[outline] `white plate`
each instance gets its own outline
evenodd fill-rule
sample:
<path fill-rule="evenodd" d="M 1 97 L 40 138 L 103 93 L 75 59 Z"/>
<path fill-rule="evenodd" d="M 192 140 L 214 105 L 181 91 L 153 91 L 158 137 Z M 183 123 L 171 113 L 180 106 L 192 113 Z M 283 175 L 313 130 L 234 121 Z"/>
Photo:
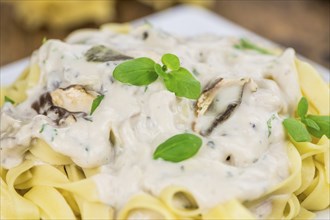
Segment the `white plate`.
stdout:
<path fill-rule="evenodd" d="M 176 35 L 181 36 L 192 36 L 200 34 L 211 33 L 223 36 L 230 36 L 245 37 L 271 45 L 274 45 L 274 43 L 255 34 L 209 11 L 198 7 L 188 6 L 178 6 L 132 22 L 135 25 L 143 24 L 146 21 L 150 22 L 154 26 Z M 22 72 L 29 62 L 28 58 L 27 58 L 2 67 L 0 67 L 0 75 L 1 85 L 5 85 L 13 82 L 18 75 Z M 316 68 L 327 82 L 329 82 L 330 71 L 324 67 L 309 60 L 301 56 L 302 59 L 306 60 Z M 326 219 L 330 219 L 330 209 L 328 209 L 317 213 L 317 220 Z"/>

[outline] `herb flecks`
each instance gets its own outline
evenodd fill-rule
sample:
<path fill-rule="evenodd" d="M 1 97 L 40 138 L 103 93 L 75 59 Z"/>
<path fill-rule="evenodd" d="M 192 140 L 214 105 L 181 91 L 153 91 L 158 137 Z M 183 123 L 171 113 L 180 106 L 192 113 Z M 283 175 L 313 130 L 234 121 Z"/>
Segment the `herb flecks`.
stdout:
<path fill-rule="evenodd" d="M 179 162 L 190 158 L 194 156 L 198 151 L 202 145 L 202 139 L 199 137 L 195 135 L 187 133 L 183 133 L 185 134 L 180 134 L 173 136 L 158 146 L 153 155 L 153 158 L 156 159 L 161 158 L 166 161 L 175 162 Z"/>
<path fill-rule="evenodd" d="M 297 111 L 296 111 L 299 118 L 288 118 L 283 121 L 283 124 L 288 134 L 297 142 L 308 142 L 312 141 L 311 135 L 317 138 L 321 138 L 324 134 L 330 139 L 330 115 L 326 116 L 312 115 L 308 114 L 308 102 L 306 98 L 302 97 L 298 104 Z"/>
<path fill-rule="evenodd" d="M 94 46 L 88 50 L 85 54 L 85 57 L 88 62 L 104 62 L 113 61 L 124 60 L 133 59 L 132 57 L 124 55 L 120 53 L 119 52 L 104 46 L 105 45 L 96 45 L 98 46 Z"/>
<path fill-rule="evenodd" d="M 267 121 L 268 135 L 269 138 L 272 132 L 272 122 L 276 117 L 274 113 Z"/>
<path fill-rule="evenodd" d="M 125 83 L 138 86 L 145 86 L 150 84 L 155 81 L 160 76 L 163 80 L 166 88 L 177 96 L 180 97 L 185 97 L 191 99 L 197 99 L 201 92 L 201 86 L 199 81 L 186 69 L 180 66 L 180 60 L 176 55 L 172 54 L 164 54 L 161 59 L 163 65 L 156 63 L 151 59 L 146 57 L 143 57 L 127 61 L 120 64 L 116 67 L 113 73 L 114 78 L 119 81 Z"/>
<path fill-rule="evenodd" d="M 96 97 L 93 101 L 91 108 L 90 115 L 92 115 L 96 109 L 100 104 L 104 97 L 104 95 L 100 95 Z"/>
<path fill-rule="evenodd" d="M 39 132 L 40 133 L 42 133 L 44 130 L 47 124 L 42 124 L 41 128 Z"/>

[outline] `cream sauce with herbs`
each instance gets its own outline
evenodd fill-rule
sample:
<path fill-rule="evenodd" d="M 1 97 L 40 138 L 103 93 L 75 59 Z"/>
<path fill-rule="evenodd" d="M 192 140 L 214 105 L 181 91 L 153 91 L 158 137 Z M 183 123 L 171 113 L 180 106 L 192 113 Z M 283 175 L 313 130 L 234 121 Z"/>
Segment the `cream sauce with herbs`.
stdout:
<path fill-rule="evenodd" d="M 208 36 L 187 39 L 177 38 L 153 29 L 138 28 L 128 35 L 116 34 L 106 31 L 79 32 L 70 36 L 66 43 L 55 40 L 48 40 L 32 57 L 31 64 L 38 64 L 41 71 L 40 83 L 28 92 L 28 99 L 16 107 L 6 102 L 1 111 L 1 165 L 8 168 L 21 164 L 33 138 L 40 138 L 47 142 L 54 150 L 70 157 L 78 165 L 85 168 L 100 167 L 101 173 L 93 177 L 104 202 L 116 208 L 120 208 L 134 195 L 144 192 L 157 196 L 167 186 L 176 185 L 184 187 L 194 195 L 199 206 L 204 210 L 233 198 L 245 201 L 254 199 L 287 177 L 289 173 L 289 164 L 286 152 L 286 143 L 284 131 L 281 123 L 283 118 L 292 111 L 300 96 L 300 92 L 294 63 L 295 55 L 293 49 L 288 49 L 278 56 L 260 54 L 254 51 L 246 51 L 233 48 L 239 39 Z M 92 46 L 101 44 L 130 57 L 149 57 L 158 62 L 164 53 L 174 53 L 180 58 L 182 66 L 191 71 L 204 87 L 209 82 L 219 77 L 227 79 L 238 79 L 244 77 L 251 79 L 244 88 L 241 104 L 225 122 L 216 127 L 210 135 L 203 137 L 203 144 L 200 150 L 194 157 L 178 163 L 167 162 L 160 159 L 155 160 L 151 157 L 158 145 L 174 135 L 186 132 L 194 133 L 191 126 L 195 119 L 194 108 L 195 101 L 177 97 L 166 89 L 160 79 L 148 86 L 137 86 L 125 85 L 113 79 L 112 72 L 121 61 L 97 62 L 87 62 L 84 55 Z M 43 93 L 77 84 L 84 86 L 95 93 L 106 95 L 92 116 L 79 117 L 72 123 L 62 126 L 57 125 L 48 117 L 37 113 L 30 107 Z"/>

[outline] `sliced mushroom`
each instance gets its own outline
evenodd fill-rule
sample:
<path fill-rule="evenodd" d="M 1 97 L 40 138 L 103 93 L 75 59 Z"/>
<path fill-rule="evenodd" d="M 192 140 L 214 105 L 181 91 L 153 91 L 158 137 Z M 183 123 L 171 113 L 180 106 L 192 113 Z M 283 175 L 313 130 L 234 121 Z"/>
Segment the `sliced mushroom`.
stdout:
<path fill-rule="evenodd" d="M 207 84 L 202 93 L 197 101 L 196 106 L 196 112 L 195 110 L 197 117 L 198 117 L 204 114 L 207 110 L 211 104 L 217 92 L 217 91 L 223 83 L 222 82 L 223 78 L 219 78 L 214 81 L 214 82 Z"/>
<path fill-rule="evenodd" d="M 193 130 L 200 133 L 201 135 L 206 136 L 210 135 L 215 128 L 220 124 L 227 120 L 238 106 L 240 105 L 242 100 L 243 92 L 245 85 L 251 80 L 247 78 L 237 79 L 226 79 L 220 78 L 207 85 L 201 95 L 197 101 L 195 108 L 196 118 L 192 126 Z"/>
<path fill-rule="evenodd" d="M 96 94 L 92 94 L 92 92 L 88 92 L 83 86 L 79 85 L 73 85 L 63 89 L 59 88 L 50 93 L 53 105 L 62 108 L 66 109 L 67 111 L 74 112 L 84 112 L 88 113 L 89 112 L 94 99 L 96 98 Z"/>
<path fill-rule="evenodd" d="M 120 52 L 114 50 L 106 47 L 102 45 L 96 45 L 98 46 L 94 46 L 91 48 L 85 53 L 85 57 L 88 62 L 102 62 L 113 61 L 124 60 L 133 59 L 133 58 L 120 53 Z"/>
<path fill-rule="evenodd" d="M 61 88 L 57 89 L 52 92 L 47 92 L 40 96 L 38 100 L 33 103 L 31 107 L 39 114 L 46 115 L 58 125 L 66 125 L 74 123 L 79 118 L 83 118 L 89 120 L 88 116 L 92 103 L 94 99 L 97 95 L 97 93 L 93 94 L 95 92 L 87 91 L 84 87 L 80 85 L 72 85 L 66 88 Z"/>

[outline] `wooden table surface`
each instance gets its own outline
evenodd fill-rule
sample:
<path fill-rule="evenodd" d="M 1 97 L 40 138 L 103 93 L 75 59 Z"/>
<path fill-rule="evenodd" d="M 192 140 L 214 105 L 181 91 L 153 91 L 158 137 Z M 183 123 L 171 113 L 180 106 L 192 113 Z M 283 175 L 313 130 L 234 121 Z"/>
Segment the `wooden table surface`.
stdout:
<path fill-rule="evenodd" d="M 328 0 L 242 0 L 231 0 L 223 1 L 217 0 L 210 10 L 254 32 L 286 47 L 293 47 L 297 52 L 330 69 L 330 41 L 329 37 L 330 33 L 330 15 L 329 17 L 330 4 Z M 8 4 L 8 0 L 0 0 L 0 15 L 1 19 L 0 34 L 0 66 L 4 65 L 28 56 L 39 47 L 44 36 L 50 39 L 52 38 L 63 39 L 74 29 L 63 31 L 52 31 L 45 28 L 35 31 L 26 31 L 19 22 L 15 19 L 12 5 Z M 117 14 L 114 22 L 126 22 L 157 12 L 152 8 L 134 0 L 119 0 L 116 6 Z M 87 27 L 96 27 L 96 25 L 88 24 Z M 75 28 L 82 28 L 81 26 Z"/>

